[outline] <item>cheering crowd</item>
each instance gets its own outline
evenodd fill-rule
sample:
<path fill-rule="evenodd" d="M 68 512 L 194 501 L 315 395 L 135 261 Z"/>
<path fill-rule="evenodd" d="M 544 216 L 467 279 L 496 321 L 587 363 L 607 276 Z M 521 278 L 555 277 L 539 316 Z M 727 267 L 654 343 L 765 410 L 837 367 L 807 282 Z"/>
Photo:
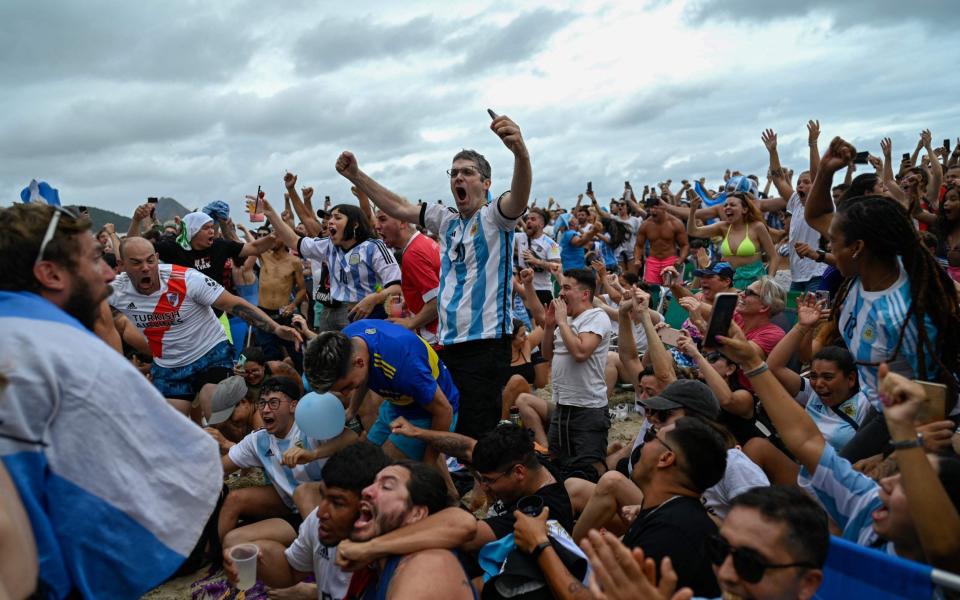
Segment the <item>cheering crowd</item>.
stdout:
<path fill-rule="evenodd" d="M 31 193 L 27 201 L 1 209 L 0 376 L 0 597 L 138 597 L 172 576 L 221 567 L 232 585 L 241 577 L 230 549 L 255 543 L 258 583 L 246 597 L 343 599 L 392 598 L 813 598 L 823 582 L 831 534 L 886 554 L 960 574 L 960 363 L 960 145 L 934 148 L 930 131 L 896 164 L 889 138 L 875 157 L 836 137 L 821 155 L 819 122 L 808 122 L 809 164 L 795 173 L 780 162 L 775 131 L 761 133 L 770 164 L 763 191 L 758 176 L 728 170 L 715 190 L 701 178 L 646 186 L 637 196 L 629 182 L 604 206 L 589 182 L 572 209 L 529 203 L 534 170 L 520 128 L 506 116 L 496 116 L 490 128 L 514 158 L 508 190 L 497 195 L 488 159 L 471 149 L 456 153 L 447 172 L 453 204 L 410 202 L 364 172 L 352 152 L 341 153 L 334 168 L 351 183 L 357 202 L 313 206 L 313 191 L 288 172 L 281 212 L 261 192 L 247 199 L 262 228 L 236 227 L 222 201 L 162 224 L 151 201 L 137 207 L 123 237 L 110 225 L 94 233 L 87 217 Z M 346 415 L 323 440 L 302 432 L 296 407 L 307 394 L 332 394 Z M 641 423 L 633 443 L 609 443 L 608 432 L 623 408 Z M 262 469 L 261 485 L 237 486 L 233 473 L 248 474 Z M 635 397 L 628 407 L 612 407 L 611 398 L 627 388 Z"/>

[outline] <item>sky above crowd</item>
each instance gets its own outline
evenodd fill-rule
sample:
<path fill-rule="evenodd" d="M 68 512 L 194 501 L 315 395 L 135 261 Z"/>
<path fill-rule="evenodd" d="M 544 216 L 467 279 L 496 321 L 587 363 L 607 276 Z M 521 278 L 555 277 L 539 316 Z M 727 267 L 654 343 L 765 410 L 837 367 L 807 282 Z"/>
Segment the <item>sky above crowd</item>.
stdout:
<path fill-rule="evenodd" d="M 813 117 L 822 123 L 821 149 L 837 134 L 878 155 L 880 137 L 891 136 L 895 155 L 914 150 L 920 129 L 931 128 L 935 142 L 960 135 L 956 83 L 948 65 L 960 46 L 960 12 L 945 1 L 828 1 L 692 0 L 685 2 L 550 1 L 449 3 L 432 1 L 338 3 L 291 0 L 278 3 L 254 1 L 82 2 L 0 2 L 0 140 L 0 190 L 10 204 L 33 177 L 59 188 L 63 203 L 92 205 L 128 214 L 148 196 L 172 196 L 189 208 L 224 199 L 239 214 L 245 196 L 261 185 L 271 200 L 282 200 L 282 174 L 289 168 L 321 196 L 353 202 L 348 183 L 333 168 L 340 151 L 353 150 L 363 170 L 410 200 L 452 203 L 446 171 L 456 150 L 475 148 L 492 162 L 494 194 L 509 189 L 513 157 L 489 129 L 488 107 L 515 120 L 523 131 L 533 162 L 533 193 L 542 206 L 550 196 L 569 207 L 590 179 L 601 202 L 620 195 L 626 179 L 638 190 L 645 184 L 703 177 L 715 187 L 726 167 L 765 176 L 768 158 L 759 136 L 765 127 L 778 131 L 783 163 L 800 171 L 807 165 L 806 122 Z"/>

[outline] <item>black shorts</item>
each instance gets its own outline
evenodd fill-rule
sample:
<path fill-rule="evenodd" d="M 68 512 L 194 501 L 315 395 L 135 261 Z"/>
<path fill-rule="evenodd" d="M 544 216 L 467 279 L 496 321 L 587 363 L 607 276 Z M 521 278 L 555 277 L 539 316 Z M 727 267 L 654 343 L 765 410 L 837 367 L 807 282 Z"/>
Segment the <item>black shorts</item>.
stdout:
<path fill-rule="evenodd" d="M 608 407 L 592 408 L 558 405 L 552 413 L 548 436 L 551 455 L 558 458 L 569 457 L 593 459 L 597 462 L 603 462 L 606 456 L 607 436 L 610 426 Z"/>

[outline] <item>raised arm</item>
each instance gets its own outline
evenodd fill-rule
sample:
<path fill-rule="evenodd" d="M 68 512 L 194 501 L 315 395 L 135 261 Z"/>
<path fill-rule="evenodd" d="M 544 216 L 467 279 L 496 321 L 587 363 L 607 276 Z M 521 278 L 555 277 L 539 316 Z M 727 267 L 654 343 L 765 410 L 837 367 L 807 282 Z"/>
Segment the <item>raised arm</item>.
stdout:
<path fill-rule="evenodd" d="M 935 154 L 932 145 L 932 135 L 929 129 L 922 131 L 921 138 L 921 142 L 926 150 L 930 165 L 929 179 L 926 191 L 926 199 L 931 206 L 936 206 L 939 199 L 939 193 L 943 178 L 943 168 L 938 158 Z"/>
<path fill-rule="evenodd" d="M 419 205 L 410 203 L 400 196 L 386 188 L 359 169 L 357 158 L 350 152 L 345 150 L 336 161 L 336 170 L 369 198 L 371 202 L 390 216 L 409 223 L 418 223 L 421 209 Z"/>
<path fill-rule="evenodd" d="M 901 204 L 905 208 L 909 208 L 909 202 L 905 194 L 895 179 L 892 168 L 892 143 L 890 138 L 883 138 L 881 141 L 881 148 L 883 155 L 883 163 L 881 176 L 883 183 L 891 197 Z"/>
<path fill-rule="evenodd" d="M 519 127 L 506 116 L 502 115 L 492 121 L 490 127 L 503 143 L 514 155 L 514 167 L 510 192 L 500 200 L 500 210 L 503 215 L 509 218 L 518 218 L 526 211 L 532 184 L 532 169 L 529 154 Z"/>
<path fill-rule="evenodd" d="M 785 175 L 784 170 L 780 162 L 777 147 L 777 134 L 771 129 L 766 129 L 762 134 L 762 140 L 769 153 L 769 163 L 771 178 L 781 197 L 790 198 L 793 194 L 793 189 Z"/>
<path fill-rule="evenodd" d="M 786 446 L 790 451 L 810 473 L 815 472 L 826 444 L 824 438 L 814 422 L 804 409 L 789 394 L 779 382 L 772 372 L 766 369 L 758 349 L 745 338 L 741 329 L 732 323 L 730 337 L 718 336 L 724 354 L 739 364 L 752 383 L 755 392 L 761 401 L 765 410 Z"/>
<path fill-rule="evenodd" d="M 856 149 L 850 144 L 839 137 L 835 137 L 821 160 L 817 175 L 813 182 L 811 189 L 805 204 L 805 218 L 808 224 L 823 236 L 829 237 L 828 231 L 833 218 L 834 207 L 832 202 L 831 187 L 834 173 L 852 162 L 856 154 Z"/>
<path fill-rule="evenodd" d="M 677 379 L 672 356 L 666 348 L 656 331 L 651 314 L 652 310 L 649 306 L 650 295 L 640 290 L 635 290 L 634 310 L 639 313 L 640 323 L 644 330 L 648 341 L 647 355 L 654 370 L 655 377 L 664 387 Z M 632 330 L 629 335 L 632 339 Z"/>
<path fill-rule="evenodd" d="M 960 516 L 924 451 L 922 446 L 900 449 L 894 453 L 909 511 L 925 557 L 932 566 L 954 572 L 960 572 Z M 890 373 L 885 364 L 879 368 L 880 392 L 885 404 L 883 413 L 892 442 L 911 442 L 917 440 L 917 431 L 914 422 L 919 411 L 926 401 L 923 387 L 897 374 Z"/>
<path fill-rule="evenodd" d="M 809 167 L 811 181 L 815 176 L 819 168 L 820 158 L 818 147 L 818 141 L 820 133 L 820 125 L 818 120 L 809 120 L 807 125 L 808 131 Z"/>
<path fill-rule="evenodd" d="M 142 221 L 150 216 L 153 205 L 148 202 L 137 207 L 132 217 L 130 225 L 127 233 L 127 237 L 141 237 Z"/>
<path fill-rule="evenodd" d="M 269 202 L 263 197 L 262 202 L 263 211 L 266 216 L 274 226 L 274 233 L 275 239 L 280 239 L 289 248 L 293 250 L 297 249 L 300 237 L 287 223 L 283 221 Z M 252 246 L 259 249 L 257 245 L 263 240 L 267 239 L 271 236 L 266 236 L 251 243 L 245 244 L 244 249 L 248 246 Z M 264 248 L 261 253 L 268 248 Z"/>
<path fill-rule="evenodd" d="M 796 324 L 777 344 L 771 351 L 766 361 L 770 370 L 790 394 L 795 397 L 801 390 L 801 376 L 787 367 L 787 363 L 801 348 L 802 344 L 809 344 L 812 340 L 813 327 L 824 317 L 822 308 L 813 297 L 803 297 L 798 300 L 798 320 Z"/>
<path fill-rule="evenodd" d="M 688 237 L 708 238 L 718 234 L 721 230 L 721 226 L 717 224 L 701 227 L 696 226 L 696 215 L 702 201 L 698 195 L 691 198 L 690 206 L 686 222 L 686 233 Z"/>

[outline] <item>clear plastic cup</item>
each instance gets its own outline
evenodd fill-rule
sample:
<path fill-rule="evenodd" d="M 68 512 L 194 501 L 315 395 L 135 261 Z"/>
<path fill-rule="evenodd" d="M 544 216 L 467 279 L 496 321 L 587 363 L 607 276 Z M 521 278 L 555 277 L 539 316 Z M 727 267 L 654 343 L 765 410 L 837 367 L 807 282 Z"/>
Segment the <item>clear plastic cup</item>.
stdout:
<path fill-rule="evenodd" d="M 256 576 L 257 560 L 259 549 L 255 544 L 249 543 L 236 545 L 230 548 L 229 555 L 235 566 L 238 574 L 237 589 L 242 590 L 246 590 L 252 588 L 256 583 Z"/>

